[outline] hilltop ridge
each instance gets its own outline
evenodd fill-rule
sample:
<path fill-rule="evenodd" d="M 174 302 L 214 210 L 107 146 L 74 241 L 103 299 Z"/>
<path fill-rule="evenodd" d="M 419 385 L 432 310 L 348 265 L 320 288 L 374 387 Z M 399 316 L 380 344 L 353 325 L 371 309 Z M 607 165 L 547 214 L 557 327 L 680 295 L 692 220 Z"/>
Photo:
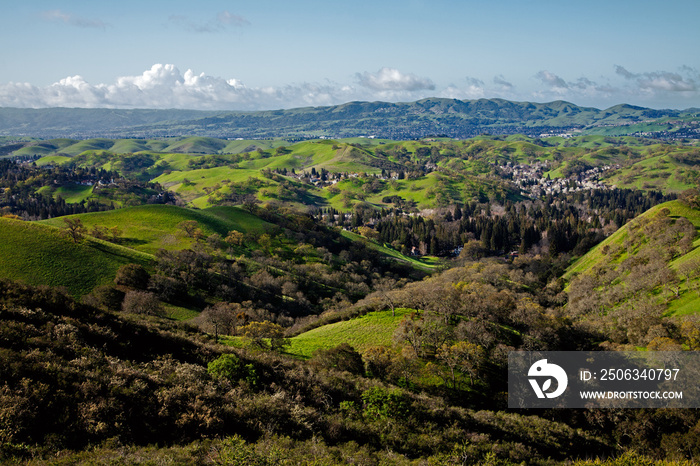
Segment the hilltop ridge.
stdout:
<path fill-rule="evenodd" d="M 333 106 L 257 111 L 212 111 L 129 109 L 80 109 L 58 108 L 34 109 L 0 108 L 0 136 L 24 136 L 47 138 L 69 137 L 78 138 L 106 137 L 121 138 L 166 137 L 185 135 L 253 139 L 279 137 L 298 138 L 327 137 L 338 138 L 364 136 L 391 139 L 411 139 L 435 135 L 464 138 L 485 134 L 511 134 L 522 133 L 528 135 L 577 133 L 614 135 L 654 133 L 668 137 L 698 138 L 698 109 L 676 110 L 659 110 L 622 104 L 606 109 L 579 106 L 563 100 L 545 103 L 519 102 L 495 99 L 461 100 L 445 98 L 427 98 L 418 101 L 401 103 L 355 101 Z"/>

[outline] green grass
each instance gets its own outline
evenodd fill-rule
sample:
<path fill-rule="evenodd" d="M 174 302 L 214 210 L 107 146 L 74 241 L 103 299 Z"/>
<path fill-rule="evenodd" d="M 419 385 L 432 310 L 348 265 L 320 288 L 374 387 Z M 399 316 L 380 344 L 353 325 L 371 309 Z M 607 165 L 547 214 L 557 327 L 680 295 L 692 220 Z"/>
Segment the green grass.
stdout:
<path fill-rule="evenodd" d="M 598 266 L 609 262 L 610 258 L 602 253 L 605 247 L 609 246 L 613 249 L 623 245 L 629 236 L 629 223 L 618 230 L 583 256 L 570 265 L 563 277 L 565 281 L 570 282 L 575 275 L 587 273 Z M 680 298 L 669 301 L 665 315 L 676 316 L 696 313 L 700 312 L 700 294 L 691 290 L 683 283 L 681 287 Z M 700 229 L 700 210 L 691 208 L 677 201 L 671 201 L 654 207 L 640 216 L 653 216 L 663 208 L 668 208 L 672 217 L 686 217 L 698 229 Z M 683 263 L 700 258 L 700 237 L 693 242 L 694 249 L 682 256 L 677 258 L 670 263 L 671 268 L 677 269 Z M 629 256 L 624 252 L 614 263 L 620 263 Z"/>
<path fill-rule="evenodd" d="M 231 154 L 249 152 L 253 151 L 259 148 L 263 150 L 269 150 L 281 146 L 285 146 L 289 144 L 283 140 L 235 140 L 229 142 L 220 152 L 224 154 Z"/>
<path fill-rule="evenodd" d="M 684 290 L 680 298 L 675 300 L 670 303 L 665 315 L 672 316 L 680 316 L 700 313 L 700 294 L 697 292 Z"/>
<path fill-rule="evenodd" d="M 210 154 L 214 154 L 225 148 L 227 144 L 226 141 L 209 137 L 188 137 L 174 142 L 164 150 L 168 152 L 191 153 Z"/>
<path fill-rule="evenodd" d="M 71 160 L 70 157 L 54 155 L 49 155 L 51 156 L 46 156 L 42 157 L 36 161 L 37 166 L 54 165 L 61 165 Z"/>
<path fill-rule="evenodd" d="M 628 230 L 623 226 L 588 252 L 573 262 L 567 269 L 562 278 L 568 282 L 576 275 L 583 273 L 590 270 L 594 267 L 602 262 L 608 259 L 602 252 L 606 246 L 622 245 L 628 236 Z"/>
<path fill-rule="evenodd" d="M 77 244 L 62 235 L 59 229 L 45 225 L 0 218 L 0 276 L 34 285 L 65 286 L 71 294 L 77 297 L 88 293 L 96 286 L 109 283 L 113 280 L 118 268 L 126 263 L 139 263 L 146 266 L 152 261 L 151 256 L 105 242 L 88 238 Z"/>
<path fill-rule="evenodd" d="M 13 155 L 18 156 L 22 156 L 35 155 L 42 156 L 59 153 L 66 147 L 68 147 L 80 141 L 73 139 L 60 138 L 58 139 L 54 139 L 41 141 L 33 145 L 27 146 L 15 151 Z"/>
<path fill-rule="evenodd" d="M 118 154 L 129 153 L 133 153 L 151 150 L 151 149 L 148 145 L 148 140 L 132 139 L 118 139 L 115 143 L 110 149 L 110 151 Z"/>
<path fill-rule="evenodd" d="M 200 313 L 194 310 L 182 307 L 167 303 L 164 303 L 163 306 L 164 311 L 167 318 L 178 321 L 186 321 L 198 316 Z"/>
<path fill-rule="evenodd" d="M 302 358 L 309 358 L 318 349 L 326 349 L 334 347 L 342 343 L 347 343 L 360 353 L 372 346 L 391 345 L 393 334 L 405 315 L 413 311 L 401 308 L 396 310 L 394 317 L 390 311 L 372 312 L 360 317 L 345 321 L 338 322 L 310 330 L 291 339 L 291 346 L 287 349 L 287 353 Z"/>
<path fill-rule="evenodd" d="M 161 160 L 161 163 L 166 162 L 169 166 L 171 170 L 176 170 L 183 171 L 188 170 L 188 164 L 193 158 L 193 156 L 186 154 L 152 154 Z"/>
<path fill-rule="evenodd" d="M 231 230 L 244 232 L 263 229 L 266 224 L 263 220 L 242 210 L 232 207 L 220 207 L 204 210 L 197 210 L 167 205 L 146 205 L 103 212 L 90 213 L 71 216 L 80 218 L 86 227 L 91 228 L 97 225 L 110 228 L 117 226 L 123 231 L 122 244 L 142 252 L 153 254 L 159 249 L 179 250 L 191 247 L 193 240 L 185 236 L 177 226 L 180 222 L 190 220 L 197 221 L 201 229 L 208 235 L 215 233 L 225 236 Z M 65 225 L 61 217 L 40 222 L 59 227 Z"/>
<path fill-rule="evenodd" d="M 263 178 L 259 170 L 245 169 L 235 169 L 225 166 L 205 169 L 198 169 L 186 171 L 174 171 L 169 174 L 164 174 L 154 179 L 153 181 L 162 185 L 170 190 L 178 193 L 182 198 L 188 202 L 192 202 L 202 197 L 195 206 L 200 208 L 208 206 L 207 199 L 209 195 L 206 193 L 205 188 L 213 188 L 218 184 L 220 185 L 227 180 L 237 182 L 244 181 L 251 177 L 256 178 Z"/>
<path fill-rule="evenodd" d="M 112 139 L 98 138 L 96 139 L 92 139 L 84 140 L 63 148 L 60 151 L 61 153 L 74 156 L 78 155 L 86 151 L 107 150 L 111 149 L 116 141 Z"/>
<path fill-rule="evenodd" d="M 432 172 L 425 176 L 414 180 L 398 180 L 392 183 L 385 183 L 384 188 L 380 192 L 368 195 L 362 189 L 363 181 L 358 178 L 347 179 L 333 185 L 342 192 L 350 192 L 356 197 L 365 196 L 365 201 L 379 208 L 392 205 L 381 201 L 384 198 L 390 196 L 399 196 L 405 200 L 415 202 L 419 208 L 430 208 L 435 207 L 436 193 L 440 191 L 439 184 L 442 176 L 437 172 Z M 326 187 L 323 191 L 329 205 L 337 210 L 347 212 L 353 209 L 345 206 L 342 194 L 331 194 Z M 457 197 L 461 197 L 458 190 L 468 185 L 462 180 L 447 180 L 447 187 L 444 191 L 457 191 Z M 360 201 L 354 199 L 353 204 Z"/>
<path fill-rule="evenodd" d="M 92 195 L 92 186 L 85 186 L 77 184 L 72 184 L 59 187 L 54 191 L 54 197 L 60 196 L 68 203 L 79 203 L 84 200 L 87 201 Z"/>
<path fill-rule="evenodd" d="M 584 273 L 597 265 L 603 261 L 607 261 L 607 257 L 601 253 L 606 246 L 622 245 L 628 236 L 628 223 L 578 259 L 568 267 L 566 272 L 563 276 L 564 280 L 568 281 L 576 274 Z M 646 212 L 641 216 L 654 216 L 657 212 L 663 208 L 669 208 L 671 217 L 684 217 L 694 224 L 696 228 L 700 229 L 700 210 L 690 208 L 682 204 L 678 201 L 671 201 L 655 206 Z M 688 259 L 699 253 L 697 247 L 700 243 L 697 239 L 696 242 L 696 249 L 692 251 L 682 258 L 677 259 L 677 262 Z"/>
<path fill-rule="evenodd" d="M 643 158 L 633 164 L 624 167 L 605 180 L 609 184 L 613 184 L 621 188 L 630 188 L 647 190 L 652 189 L 667 192 L 674 192 L 678 193 L 696 186 L 693 173 L 694 167 L 682 164 L 673 159 L 672 155 L 683 155 L 691 149 L 684 147 L 677 147 L 664 149 L 657 147 L 653 150 L 660 151 L 657 155 L 645 153 Z"/>

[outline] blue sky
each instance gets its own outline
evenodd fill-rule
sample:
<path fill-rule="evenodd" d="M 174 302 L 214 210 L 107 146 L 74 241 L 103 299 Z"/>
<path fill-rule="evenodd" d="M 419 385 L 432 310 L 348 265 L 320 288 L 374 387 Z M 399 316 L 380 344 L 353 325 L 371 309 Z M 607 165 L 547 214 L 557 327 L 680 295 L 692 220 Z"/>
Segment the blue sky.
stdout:
<path fill-rule="evenodd" d="M 563 99 L 581 105 L 605 108 L 622 103 L 658 108 L 700 107 L 699 0 L 648 0 L 481 0 L 321 1 L 221 0 L 57 1 L 33 0 L 25 2 L 1 2 L 0 13 L 0 106 L 33 107 L 63 106 L 72 107 L 171 108 L 249 110 L 337 104 L 353 100 L 410 101 L 426 97 L 445 97 L 463 99 L 494 98 L 543 102 Z"/>

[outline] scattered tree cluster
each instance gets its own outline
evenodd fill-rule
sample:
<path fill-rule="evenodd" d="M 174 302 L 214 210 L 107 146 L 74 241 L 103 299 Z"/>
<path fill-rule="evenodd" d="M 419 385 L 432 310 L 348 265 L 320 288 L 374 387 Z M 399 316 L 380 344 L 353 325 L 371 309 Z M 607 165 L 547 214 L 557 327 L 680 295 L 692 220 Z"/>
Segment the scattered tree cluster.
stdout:
<path fill-rule="evenodd" d="M 38 167 L 32 164 L 15 162 L 9 159 L 0 160 L 0 212 L 17 215 L 27 220 L 37 220 L 89 212 L 102 211 L 114 209 L 116 203 L 126 206 L 150 203 L 176 203 L 175 196 L 156 184 L 124 179 L 117 173 L 95 168 L 82 168 L 75 166 Z M 70 187 L 89 186 L 94 198 L 74 203 L 68 203 L 61 195 L 55 194 L 55 190 L 62 187 Z"/>

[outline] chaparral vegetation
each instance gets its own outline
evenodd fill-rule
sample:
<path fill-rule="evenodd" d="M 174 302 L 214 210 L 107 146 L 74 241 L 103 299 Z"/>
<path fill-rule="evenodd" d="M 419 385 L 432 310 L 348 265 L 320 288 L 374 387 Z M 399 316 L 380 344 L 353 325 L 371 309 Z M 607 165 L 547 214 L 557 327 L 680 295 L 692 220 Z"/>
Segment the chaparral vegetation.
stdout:
<path fill-rule="evenodd" d="M 694 464 L 700 453 L 700 413 L 687 409 L 508 409 L 507 404 L 507 353 L 520 350 L 599 351 L 695 351 L 700 349 L 700 150 L 694 140 L 598 134 L 574 137 L 478 136 L 472 138 L 251 140 L 235 141 L 205 137 L 174 138 L 6 141 L 0 164 L 0 459 L 11 464 L 428 464 L 551 465 Z"/>

